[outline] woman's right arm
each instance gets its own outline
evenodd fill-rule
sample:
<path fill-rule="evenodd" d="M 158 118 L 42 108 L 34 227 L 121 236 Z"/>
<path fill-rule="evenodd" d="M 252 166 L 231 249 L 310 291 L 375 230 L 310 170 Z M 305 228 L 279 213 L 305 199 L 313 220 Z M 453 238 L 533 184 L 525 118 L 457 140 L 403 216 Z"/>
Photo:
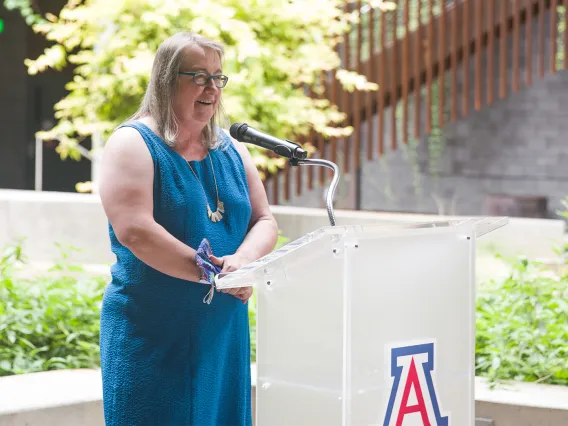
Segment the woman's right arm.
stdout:
<path fill-rule="evenodd" d="M 104 210 L 119 241 L 130 250 L 140 260 L 151 267 L 167 275 L 186 280 L 199 281 L 199 270 L 195 262 L 196 251 L 174 237 L 153 219 L 153 183 L 154 165 L 149 151 L 139 133 L 131 128 L 125 127 L 115 131 L 106 144 L 101 164 L 99 192 Z"/>

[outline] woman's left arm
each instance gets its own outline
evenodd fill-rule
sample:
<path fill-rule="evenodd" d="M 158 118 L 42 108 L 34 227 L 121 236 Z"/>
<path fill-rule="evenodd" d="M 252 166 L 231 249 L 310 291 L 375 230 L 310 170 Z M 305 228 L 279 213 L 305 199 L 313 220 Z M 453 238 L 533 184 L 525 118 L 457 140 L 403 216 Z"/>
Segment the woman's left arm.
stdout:
<path fill-rule="evenodd" d="M 222 272 L 232 272 L 270 253 L 274 248 L 277 242 L 278 234 L 278 227 L 276 221 L 271 212 L 267 197 L 262 181 L 251 156 L 245 145 L 231 138 L 242 158 L 246 174 L 249 190 L 252 213 L 248 232 L 243 242 L 240 246 L 235 254 L 218 258 L 212 255 L 211 259 L 214 263 L 222 267 Z M 234 289 L 237 296 L 242 299 L 246 297 L 245 302 L 250 296 L 249 292 L 237 291 L 242 289 Z M 240 293 L 244 297 L 239 297 Z"/>

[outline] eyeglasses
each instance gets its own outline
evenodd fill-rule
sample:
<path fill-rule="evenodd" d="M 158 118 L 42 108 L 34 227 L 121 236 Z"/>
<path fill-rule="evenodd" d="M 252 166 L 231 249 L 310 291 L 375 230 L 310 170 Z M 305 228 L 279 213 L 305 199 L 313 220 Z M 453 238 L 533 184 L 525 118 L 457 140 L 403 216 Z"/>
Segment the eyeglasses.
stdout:
<path fill-rule="evenodd" d="M 178 74 L 189 75 L 193 76 L 193 82 L 199 86 L 206 86 L 212 78 L 213 82 L 217 88 L 223 88 L 227 85 L 228 81 L 228 77 L 224 75 L 220 74 L 216 75 L 212 75 L 206 72 L 201 71 L 197 72 L 191 72 L 179 71 Z"/>

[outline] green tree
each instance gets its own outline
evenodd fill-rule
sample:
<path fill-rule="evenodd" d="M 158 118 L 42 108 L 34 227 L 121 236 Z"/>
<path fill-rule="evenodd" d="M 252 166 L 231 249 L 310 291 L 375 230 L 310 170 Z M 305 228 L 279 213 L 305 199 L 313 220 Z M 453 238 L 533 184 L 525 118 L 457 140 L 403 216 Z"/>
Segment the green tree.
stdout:
<path fill-rule="evenodd" d="M 35 23 L 41 22 L 44 20 L 39 13 L 37 6 L 36 1 L 32 0 L 4 0 L 4 7 L 9 10 L 18 10 L 29 26 Z"/>
<path fill-rule="evenodd" d="M 337 78 L 347 90 L 376 90 L 377 86 L 356 73 L 341 69 L 340 58 L 335 50 L 343 35 L 359 17 L 359 12 L 344 13 L 342 0 L 312 0 L 308 3 L 304 0 L 197 0 L 190 2 L 183 0 L 69 0 L 57 16 L 50 14 L 41 16 L 34 12 L 29 0 L 3 0 L 7 6 L 19 9 L 35 31 L 53 43 L 38 58 L 25 60 L 31 75 L 50 69 L 61 69 L 71 63 L 74 67 L 74 79 L 67 84 L 68 95 L 55 105 L 56 127 L 39 135 L 47 139 L 59 138 L 60 142 L 58 149 L 62 157 L 80 158 L 77 144 L 96 132 L 105 139 L 116 126 L 135 111 L 146 87 L 154 52 L 164 39 L 181 30 L 191 30 L 222 42 L 227 46 L 224 70 L 230 77 L 230 83 L 224 93 L 224 104 L 231 121 L 244 121 L 269 133 L 289 138 L 308 134 L 310 128 L 326 136 L 351 134 L 352 128 L 339 126 L 345 117 L 327 100 L 308 96 L 307 87 L 318 93 L 322 88 L 322 72 L 337 69 Z M 260 170 L 272 172 L 280 163 L 252 147 L 251 151 Z M 390 2 L 371 0 L 372 7 L 391 7 Z"/>

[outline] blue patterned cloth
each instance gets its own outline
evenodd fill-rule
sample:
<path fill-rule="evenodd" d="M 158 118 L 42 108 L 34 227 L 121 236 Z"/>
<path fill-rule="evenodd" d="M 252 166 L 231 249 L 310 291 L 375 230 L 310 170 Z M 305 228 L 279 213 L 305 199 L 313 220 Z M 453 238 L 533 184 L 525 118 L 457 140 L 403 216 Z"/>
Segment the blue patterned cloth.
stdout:
<path fill-rule="evenodd" d="M 215 289 L 215 277 L 221 272 L 221 268 L 215 265 L 211 262 L 209 256 L 213 253 L 209 242 L 206 238 L 201 243 L 196 254 L 196 263 L 200 270 L 200 282 L 206 284 L 212 285 L 209 292 L 206 296 L 204 300 L 205 303 L 211 303 Z"/>
<path fill-rule="evenodd" d="M 101 313 L 101 335 L 100 339 L 104 413 L 107 426 L 251 426 L 251 391 L 248 305 L 231 295 L 219 292 L 206 304 L 212 285 L 178 279 L 161 273 L 140 261 L 131 251 L 120 243 L 109 223 L 111 247 L 117 258 L 111 269 L 112 279 L 105 292 Z M 224 202 L 225 214 L 219 223 L 209 221 L 203 192 L 185 160 L 140 122 L 127 124 L 137 130 L 143 137 L 154 163 L 154 178 L 153 195 L 155 220 L 176 238 L 200 252 L 199 261 L 203 269 L 202 281 L 208 281 L 218 270 L 208 259 L 209 249 L 218 257 L 234 254 L 245 238 L 251 216 L 251 208 L 245 172 L 239 153 L 224 133 L 224 146 L 210 152 L 215 170 L 220 199 Z M 211 207 L 216 205 L 215 185 L 209 159 L 190 162 L 204 187 Z"/>

